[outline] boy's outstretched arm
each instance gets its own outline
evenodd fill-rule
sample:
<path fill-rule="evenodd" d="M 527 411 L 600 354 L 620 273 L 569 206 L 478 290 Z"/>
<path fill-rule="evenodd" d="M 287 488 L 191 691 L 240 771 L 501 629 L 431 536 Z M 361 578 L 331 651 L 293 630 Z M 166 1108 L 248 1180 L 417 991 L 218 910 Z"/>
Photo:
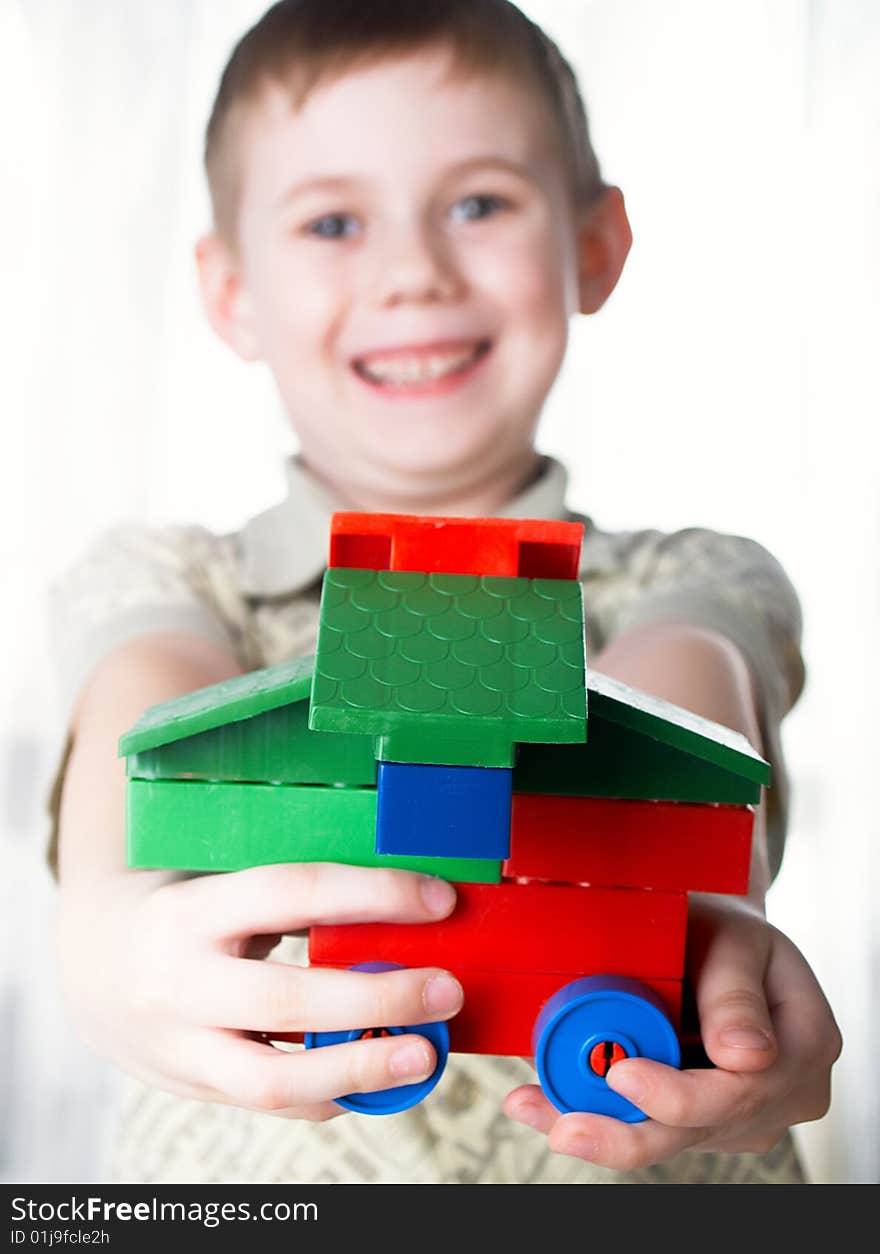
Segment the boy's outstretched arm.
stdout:
<path fill-rule="evenodd" d="M 841 1037 L 830 1007 L 810 967 L 795 946 L 765 919 L 764 901 L 769 882 L 764 804 L 756 812 L 749 896 L 690 895 L 687 976 L 695 992 L 703 1045 L 715 1069 L 680 1071 L 646 1059 L 630 1059 L 613 1066 L 607 1082 L 650 1116 L 644 1123 L 630 1124 L 604 1116 L 576 1113 L 560 1115 L 536 1086 L 524 1086 L 507 1095 L 505 1112 L 549 1135 L 550 1148 L 617 1170 L 632 1170 L 661 1162 L 689 1148 L 706 1152 L 765 1152 L 774 1146 L 790 1126 L 823 1117 L 830 1103 L 830 1071 L 841 1050 Z M 642 625 L 620 634 L 594 661 L 595 669 L 743 733 L 758 751 L 762 751 L 754 687 L 748 665 L 736 646 L 718 633 L 675 621 Z"/>
<path fill-rule="evenodd" d="M 421 1035 L 357 1041 L 319 1050 L 284 1052 L 260 1039 L 313 1029 L 332 1030 L 376 1022 L 417 1023 L 447 1019 L 461 1007 L 459 983 L 438 969 L 392 971 L 380 974 L 311 969 L 265 959 L 282 934 L 303 931 L 315 923 L 434 921 L 452 912 L 456 893 L 446 882 L 407 871 L 326 864 L 284 864 L 185 879 L 172 872 L 125 868 L 125 763 L 116 757 L 118 740 L 146 707 L 242 673 L 232 653 L 199 637 L 159 633 L 130 639 L 106 655 L 85 684 L 72 716 L 73 743 L 61 800 L 59 847 L 60 892 L 58 934 L 62 988 L 82 1035 L 95 1050 L 141 1080 L 182 1096 L 236 1105 L 285 1117 L 318 1121 L 344 1113 L 334 1100 L 343 1094 L 387 1088 L 427 1078 L 436 1066 L 434 1047 Z"/>

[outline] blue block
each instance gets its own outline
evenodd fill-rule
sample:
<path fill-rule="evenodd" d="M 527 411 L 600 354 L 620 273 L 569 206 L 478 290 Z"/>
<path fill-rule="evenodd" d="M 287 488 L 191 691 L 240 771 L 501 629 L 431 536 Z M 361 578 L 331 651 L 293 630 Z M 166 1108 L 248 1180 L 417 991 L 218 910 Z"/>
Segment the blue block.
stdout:
<path fill-rule="evenodd" d="M 376 842 L 376 853 L 487 859 L 509 858 L 512 770 L 503 768 L 427 765 L 380 762 L 378 766 Z"/>

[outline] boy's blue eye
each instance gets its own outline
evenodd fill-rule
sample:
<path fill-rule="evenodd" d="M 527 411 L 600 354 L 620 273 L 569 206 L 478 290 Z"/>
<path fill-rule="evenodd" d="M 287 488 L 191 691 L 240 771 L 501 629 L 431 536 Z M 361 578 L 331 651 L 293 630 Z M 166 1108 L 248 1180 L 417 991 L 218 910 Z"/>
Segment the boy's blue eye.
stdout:
<path fill-rule="evenodd" d="M 455 211 L 463 208 L 463 213 L 459 215 L 460 220 L 471 221 L 478 220 L 491 214 L 504 206 L 504 202 L 498 196 L 486 194 L 476 194 L 461 198 L 453 207 L 453 216 L 456 216 Z"/>
<path fill-rule="evenodd" d="M 342 239 L 353 233 L 350 228 L 356 226 L 354 218 L 347 214 L 334 213 L 325 215 L 309 224 L 307 228 L 308 233 L 320 238 L 331 239 Z"/>

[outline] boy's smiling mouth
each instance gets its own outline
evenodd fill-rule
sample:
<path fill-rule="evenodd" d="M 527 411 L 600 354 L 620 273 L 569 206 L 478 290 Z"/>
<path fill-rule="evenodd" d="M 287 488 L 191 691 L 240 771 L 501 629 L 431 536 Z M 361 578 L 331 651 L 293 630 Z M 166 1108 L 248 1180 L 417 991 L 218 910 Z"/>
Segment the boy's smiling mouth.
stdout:
<path fill-rule="evenodd" d="M 393 347 L 375 350 L 353 359 L 352 366 L 358 377 L 371 386 L 394 394 L 432 391 L 436 393 L 442 384 L 452 387 L 465 378 L 490 350 L 492 341 L 484 339 L 446 340 L 416 345 Z"/>

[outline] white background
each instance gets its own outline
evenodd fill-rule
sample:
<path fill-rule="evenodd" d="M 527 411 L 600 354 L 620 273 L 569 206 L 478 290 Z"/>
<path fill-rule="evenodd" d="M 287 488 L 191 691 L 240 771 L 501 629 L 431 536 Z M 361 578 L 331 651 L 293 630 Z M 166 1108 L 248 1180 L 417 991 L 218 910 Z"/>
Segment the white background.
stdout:
<path fill-rule="evenodd" d="M 878 279 L 880 7 L 867 0 L 535 0 L 522 6 L 556 38 L 580 75 L 605 176 L 623 186 L 636 238 L 630 264 L 606 312 L 575 326 L 567 363 L 547 409 L 542 443 L 573 469 L 572 503 L 605 528 L 706 526 L 756 538 L 783 562 L 803 599 L 808 685 L 784 729 L 794 793 L 788 853 L 770 900 L 771 918 L 804 950 L 832 1001 L 846 1039 L 830 1116 L 798 1133 L 815 1181 L 880 1180 L 880 921 L 880 823 L 874 798 L 880 623 L 878 447 Z M 191 244 L 208 219 L 199 165 L 202 132 L 219 73 L 233 42 L 264 8 L 253 0 L 84 0 L 0 0 L 0 345 L 2 564 L 5 582 L 0 719 L 0 1178 L 37 1181 L 101 1179 L 114 1076 L 79 1044 L 60 1004 L 52 956 L 54 892 L 42 863 L 47 783 L 63 730 L 53 682 L 43 599 L 47 580 L 101 530 L 121 520 L 199 522 L 224 531 L 278 498 L 291 437 L 263 367 L 242 365 L 213 338 L 197 304 Z"/>

